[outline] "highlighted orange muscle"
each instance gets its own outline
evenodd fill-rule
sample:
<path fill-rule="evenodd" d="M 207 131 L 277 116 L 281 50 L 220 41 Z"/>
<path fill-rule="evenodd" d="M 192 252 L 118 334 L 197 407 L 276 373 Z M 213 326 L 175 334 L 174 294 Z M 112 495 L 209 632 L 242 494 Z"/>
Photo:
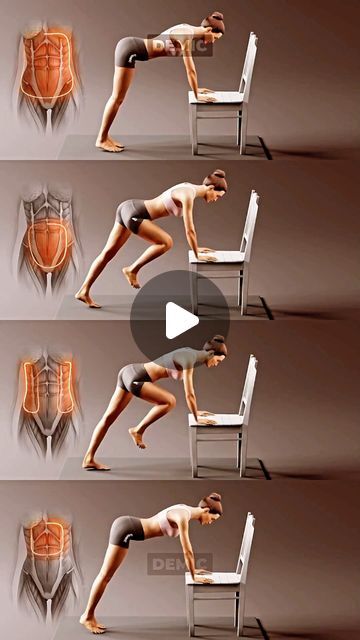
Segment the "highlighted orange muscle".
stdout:
<path fill-rule="evenodd" d="M 23 37 L 26 68 L 23 73 L 21 81 L 21 92 L 33 99 L 39 100 L 45 109 L 52 109 L 57 99 L 70 95 L 74 87 L 74 77 L 72 67 L 72 47 L 70 39 L 63 31 L 51 30 L 43 30 L 31 37 Z"/>
<path fill-rule="evenodd" d="M 60 556 L 64 549 L 64 528 L 61 523 L 53 521 L 42 521 L 30 528 L 30 548 L 33 556 L 46 558 Z"/>
<path fill-rule="evenodd" d="M 31 413 L 38 413 L 40 405 L 39 398 L 39 389 L 37 381 L 37 374 L 33 363 L 29 362 L 25 362 L 23 365 L 24 370 L 25 382 L 25 390 L 23 403 L 23 407 L 26 412 Z"/>
<path fill-rule="evenodd" d="M 47 218 L 34 222 L 28 229 L 23 244 L 29 250 L 32 261 L 45 272 L 51 272 L 60 267 L 64 262 L 68 254 L 69 248 L 72 243 L 72 240 L 68 226 L 64 222 L 60 222 Z"/>

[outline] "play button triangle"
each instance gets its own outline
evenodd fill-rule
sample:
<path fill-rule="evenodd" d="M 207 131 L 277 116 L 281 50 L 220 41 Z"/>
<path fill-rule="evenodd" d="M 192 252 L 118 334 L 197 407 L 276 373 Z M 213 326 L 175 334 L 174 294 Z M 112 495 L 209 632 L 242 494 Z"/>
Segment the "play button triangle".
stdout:
<path fill-rule="evenodd" d="M 196 326 L 199 322 L 199 318 L 195 315 L 189 312 L 180 306 L 172 302 L 168 302 L 166 305 L 166 336 L 168 339 L 172 339 Z"/>

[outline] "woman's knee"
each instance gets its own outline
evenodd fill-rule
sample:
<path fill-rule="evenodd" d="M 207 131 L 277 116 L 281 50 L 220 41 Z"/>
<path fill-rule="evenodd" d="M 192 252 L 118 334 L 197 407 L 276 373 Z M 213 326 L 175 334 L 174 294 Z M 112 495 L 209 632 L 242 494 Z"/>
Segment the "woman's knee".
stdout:
<path fill-rule="evenodd" d="M 114 108 L 119 109 L 124 100 L 124 97 L 122 96 L 112 94 L 110 100 Z"/>
<path fill-rule="evenodd" d="M 100 255 L 102 261 L 108 262 L 115 256 L 117 252 L 116 248 L 109 248 L 107 249 L 103 249 L 103 250 Z"/>
<path fill-rule="evenodd" d="M 171 236 L 167 234 L 166 235 L 160 244 L 162 245 L 164 252 L 168 251 L 169 250 L 173 247 L 173 240 Z"/>
<path fill-rule="evenodd" d="M 166 404 L 167 408 L 168 412 L 176 407 L 176 399 L 174 395 L 171 394 L 170 393 Z"/>

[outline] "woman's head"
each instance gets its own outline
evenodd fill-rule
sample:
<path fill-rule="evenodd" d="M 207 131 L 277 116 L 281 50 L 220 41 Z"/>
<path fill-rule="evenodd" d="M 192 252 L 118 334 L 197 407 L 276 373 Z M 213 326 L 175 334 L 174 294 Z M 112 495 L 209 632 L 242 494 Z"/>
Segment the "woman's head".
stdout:
<path fill-rule="evenodd" d="M 207 496 L 201 499 L 198 505 L 202 510 L 199 520 L 202 525 L 210 524 L 219 518 L 223 514 L 223 510 L 221 500 L 221 495 L 215 492 L 214 492 Z"/>
<path fill-rule="evenodd" d="M 222 197 L 227 191 L 228 187 L 225 176 L 225 172 L 221 169 L 217 169 L 203 179 L 203 183 L 207 188 L 205 192 L 204 198 L 207 203 L 214 202 L 218 199 Z"/>
<path fill-rule="evenodd" d="M 227 348 L 225 342 L 225 338 L 220 335 L 216 335 L 204 344 L 203 349 L 209 353 L 209 356 L 205 363 L 207 367 L 217 366 L 224 360 L 227 355 Z"/>
<path fill-rule="evenodd" d="M 201 22 L 201 26 L 207 28 L 203 38 L 205 43 L 214 43 L 216 39 L 219 39 L 225 32 L 225 27 L 223 18 L 223 14 L 217 11 L 215 11 L 209 15 Z"/>

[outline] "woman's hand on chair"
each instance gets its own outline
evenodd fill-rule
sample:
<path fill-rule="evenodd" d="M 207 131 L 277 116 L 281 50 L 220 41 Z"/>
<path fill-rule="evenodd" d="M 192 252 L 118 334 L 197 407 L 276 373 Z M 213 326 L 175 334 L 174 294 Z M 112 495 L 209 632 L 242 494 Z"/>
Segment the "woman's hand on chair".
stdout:
<path fill-rule="evenodd" d="M 216 99 L 214 95 L 211 95 L 198 93 L 197 100 L 197 102 L 203 102 L 207 103 L 216 102 Z"/>
<path fill-rule="evenodd" d="M 216 425 L 217 423 L 215 420 L 204 417 L 198 417 L 197 422 L 197 424 L 206 425 Z"/>
<path fill-rule="evenodd" d="M 214 91 L 207 88 L 198 88 L 198 93 L 203 94 L 211 94 L 215 93 Z"/>
<path fill-rule="evenodd" d="M 202 411 L 198 410 L 197 412 L 198 416 L 211 416 L 215 415 L 214 412 L 212 412 L 204 410 Z"/>
<path fill-rule="evenodd" d="M 194 582 L 198 583 L 207 584 L 213 583 L 215 581 L 212 579 L 207 577 L 195 575 L 194 578 Z"/>

